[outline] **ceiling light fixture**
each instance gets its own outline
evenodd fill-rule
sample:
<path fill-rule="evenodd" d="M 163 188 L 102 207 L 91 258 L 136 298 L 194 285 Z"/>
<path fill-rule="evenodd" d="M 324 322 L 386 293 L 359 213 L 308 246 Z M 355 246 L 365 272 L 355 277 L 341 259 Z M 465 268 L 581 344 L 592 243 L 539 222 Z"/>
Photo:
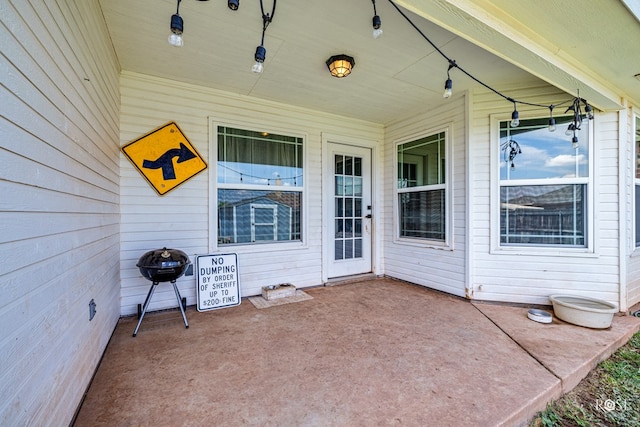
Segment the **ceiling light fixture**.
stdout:
<path fill-rule="evenodd" d="M 179 9 L 181 0 L 177 0 L 177 6 L 176 13 L 171 16 L 170 26 L 171 32 L 168 38 L 168 43 L 175 47 L 182 47 L 184 43 L 183 36 L 183 20 L 179 13 Z"/>
<path fill-rule="evenodd" d="M 348 76 L 351 72 L 355 64 L 354 58 L 350 56 L 343 54 L 331 56 L 326 62 L 327 66 L 332 76 L 339 78 Z"/>
<path fill-rule="evenodd" d="M 374 39 L 378 39 L 383 33 L 383 31 L 381 28 L 381 19 L 377 14 L 376 5 L 376 1 L 372 0 L 374 11 L 374 15 L 372 20 L 373 28 L 373 35 Z"/>
<path fill-rule="evenodd" d="M 229 9 L 236 11 L 239 7 L 239 0 L 228 0 L 228 5 Z"/>
<path fill-rule="evenodd" d="M 264 60 L 266 59 L 266 50 L 264 47 L 264 39 L 266 30 L 268 26 L 271 22 L 274 16 L 276 8 L 276 4 L 277 0 L 273 0 L 273 5 L 271 14 L 265 14 L 263 3 L 263 0 L 260 0 L 261 11 L 262 15 L 263 25 L 261 44 L 257 48 L 254 56 L 255 62 L 252 68 L 252 72 L 257 73 L 262 73 Z"/>

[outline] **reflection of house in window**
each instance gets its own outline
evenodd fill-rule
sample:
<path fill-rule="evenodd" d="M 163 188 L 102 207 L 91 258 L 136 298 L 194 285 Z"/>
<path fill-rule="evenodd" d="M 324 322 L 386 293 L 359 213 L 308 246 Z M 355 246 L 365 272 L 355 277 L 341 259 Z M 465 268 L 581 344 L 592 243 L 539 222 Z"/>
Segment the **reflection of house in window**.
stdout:
<path fill-rule="evenodd" d="M 502 187 L 501 222 L 501 234 L 503 243 L 542 244 L 584 245 L 585 230 L 584 205 L 584 185 L 560 185 L 552 186 Z"/>
<path fill-rule="evenodd" d="M 300 240 L 301 234 L 299 218 L 300 218 L 300 200 L 299 193 L 275 192 L 268 193 L 260 192 L 265 194 L 258 197 L 246 198 L 233 203 L 228 203 L 219 207 L 219 244 L 240 243 L 265 242 Z"/>
<path fill-rule="evenodd" d="M 278 205 L 276 204 L 250 203 L 251 223 L 251 242 L 260 241 L 278 240 Z M 288 217 L 290 217 L 290 208 Z"/>

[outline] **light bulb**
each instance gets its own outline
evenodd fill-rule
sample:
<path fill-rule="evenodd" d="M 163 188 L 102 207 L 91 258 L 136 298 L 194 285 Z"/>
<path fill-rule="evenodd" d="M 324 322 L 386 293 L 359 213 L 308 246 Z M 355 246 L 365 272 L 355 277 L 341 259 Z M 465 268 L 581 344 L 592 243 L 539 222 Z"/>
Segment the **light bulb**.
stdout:
<path fill-rule="evenodd" d="M 585 115 L 587 119 L 592 120 L 594 117 L 592 109 L 590 105 L 588 104 L 586 104 L 585 109 Z"/>
<path fill-rule="evenodd" d="M 514 110 L 512 113 L 512 119 L 510 123 L 511 128 L 512 127 L 515 127 L 519 126 L 520 122 L 519 119 L 519 115 L 518 111 L 514 109 Z"/>
<path fill-rule="evenodd" d="M 228 0 L 228 5 L 229 9 L 236 11 L 239 7 L 239 0 Z"/>
<path fill-rule="evenodd" d="M 573 149 L 577 149 L 579 147 L 578 138 L 579 137 L 575 136 L 572 139 L 572 147 Z"/>
<path fill-rule="evenodd" d="M 182 47 L 184 44 L 183 36 L 181 34 L 177 34 L 172 32 L 169 36 L 168 39 L 169 44 L 170 44 L 175 47 Z"/>
<path fill-rule="evenodd" d="M 448 78 L 445 83 L 443 98 L 448 98 L 452 96 L 452 80 L 449 78 Z"/>
<path fill-rule="evenodd" d="M 262 73 L 263 71 L 263 63 L 261 62 L 256 61 L 254 65 L 252 66 L 251 71 L 255 73 Z"/>
<path fill-rule="evenodd" d="M 566 132 L 565 130 L 565 135 L 568 136 L 569 136 L 573 135 L 576 128 L 574 124 L 572 123 L 571 122 L 568 126 Z"/>
<path fill-rule="evenodd" d="M 549 132 L 553 132 L 557 129 L 556 124 L 555 118 L 551 117 L 549 120 L 548 127 Z"/>
<path fill-rule="evenodd" d="M 376 39 L 377 39 L 382 36 L 383 32 L 383 30 L 381 29 L 374 29 L 373 32 L 373 38 Z"/>

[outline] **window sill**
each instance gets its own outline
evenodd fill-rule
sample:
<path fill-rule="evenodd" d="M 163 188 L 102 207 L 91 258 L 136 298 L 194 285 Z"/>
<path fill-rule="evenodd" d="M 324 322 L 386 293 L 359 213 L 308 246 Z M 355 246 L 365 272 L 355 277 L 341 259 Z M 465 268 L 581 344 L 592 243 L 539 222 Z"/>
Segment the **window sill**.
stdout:
<path fill-rule="evenodd" d="M 308 249 L 308 245 L 303 242 L 283 242 L 281 243 L 272 243 L 250 244 L 240 244 L 218 245 L 212 248 L 213 253 L 214 252 L 247 253 L 264 253 L 268 252 L 270 253 L 283 251 L 300 250 L 304 250 Z"/>
<path fill-rule="evenodd" d="M 497 248 L 492 248 L 490 252 L 493 255 L 515 255 L 530 256 L 563 257 L 586 258 L 597 258 L 600 256 L 590 248 L 564 248 L 554 247 L 550 248 L 536 247 L 499 247 Z"/>
<path fill-rule="evenodd" d="M 396 237 L 393 242 L 398 245 L 417 247 L 425 249 L 433 249 L 440 250 L 453 251 L 453 246 L 445 242 L 432 241 L 426 240 L 411 239 L 405 238 L 400 238 Z"/>

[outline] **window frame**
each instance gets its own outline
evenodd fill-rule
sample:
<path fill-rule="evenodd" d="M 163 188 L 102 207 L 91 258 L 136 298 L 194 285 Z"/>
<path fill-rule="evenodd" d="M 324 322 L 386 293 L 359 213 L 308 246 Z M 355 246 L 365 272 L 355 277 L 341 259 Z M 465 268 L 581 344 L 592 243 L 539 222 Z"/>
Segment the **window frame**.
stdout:
<path fill-rule="evenodd" d="M 209 186 L 209 250 L 213 252 L 222 251 L 232 251 L 236 253 L 253 253 L 283 251 L 308 247 L 308 182 L 308 136 L 300 131 L 284 128 L 276 128 L 266 123 L 262 124 L 255 122 L 224 122 L 209 118 L 209 176 L 208 180 Z M 218 127 L 224 127 L 255 132 L 264 132 L 302 139 L 302 186 L 271 185 L 267 186 L 255 184 L 240 184 L 218 183 Z M 262 241 L 221 244 L 218 240 L 218 193 L 220 189 L 232 190 L 236 189 L 261 191 L 270 190 L 289 192 L 297 192 L 301 193 L 300 224 L 300 240 L 286 241 Z"/>
<path fill-rule="evenodd" d="M 394 141 L 393 148 L 393 231 L 393 241 L 398 244 L 438 249 L 453 250 L 453 223 L 454 219 L 453 204 L 453 172 L 454 166 L 452 144 L 453 137 L 452 124 L 450 123 L 445 125 L 432 128 L 416 133 Z M 436 135 L 444 132 L 444 153 L 445 157 L 444 168 L 444 183 L 413 187 L 399 188 L 398 183 L 398 150 L 399 146 Z M 440 240 L 418 237 L 406 237 L 400 235 L 401 215 L 401 207 L 399 201 L 399 194 L 412 192 L 425 191 L 426 187 L 430 190 L 444 189 L 444 215 L 445 225 L 444 230 L 445 236 L 444 240 Z"/>
<path fill-rule="evenodd" d="M 597 239 L 595 225 L 596 208 L 597 204 L 595 188 L 597 156 L 595 152 L 594 134 L 595 120 L 584 120 L 583 126 L 588 125 L 587 133 L 588 141 L 580 141 L 580 144 L 588 144 L 589 157 L 588 162 L 588 177 L 570 178 L 526 179 L 512 181 L 513 186 L 562 185 L 585 184 L 586 188 L 584 194 L 586 198 L 585 217 L 585 246 L 574 246 L 553 244 L 510 244 L 506 245 L 501 243 L 501 213 L 500 198 L 501 185 L 500 166 L 504 160 L 500 147 L 500 123 L 511 120 L 509 114 L 491 114 L 490 119 L 490 162 L 491 166 L 490 181 L 490 208 L 491 212 L 490 221 L 490 253 L 521 253 L 535 255 L 573 256 L 580 255 L 591 256 L 595 255 Z M 555 132 L 562 139 L 566 139 L 566 144 L 571 144 L 571 138 L 564 135 L 565 125 L 559 125 Z M 521 114 L 520 120 L 538 120 L 547 118 L 549 116 Z"/>

